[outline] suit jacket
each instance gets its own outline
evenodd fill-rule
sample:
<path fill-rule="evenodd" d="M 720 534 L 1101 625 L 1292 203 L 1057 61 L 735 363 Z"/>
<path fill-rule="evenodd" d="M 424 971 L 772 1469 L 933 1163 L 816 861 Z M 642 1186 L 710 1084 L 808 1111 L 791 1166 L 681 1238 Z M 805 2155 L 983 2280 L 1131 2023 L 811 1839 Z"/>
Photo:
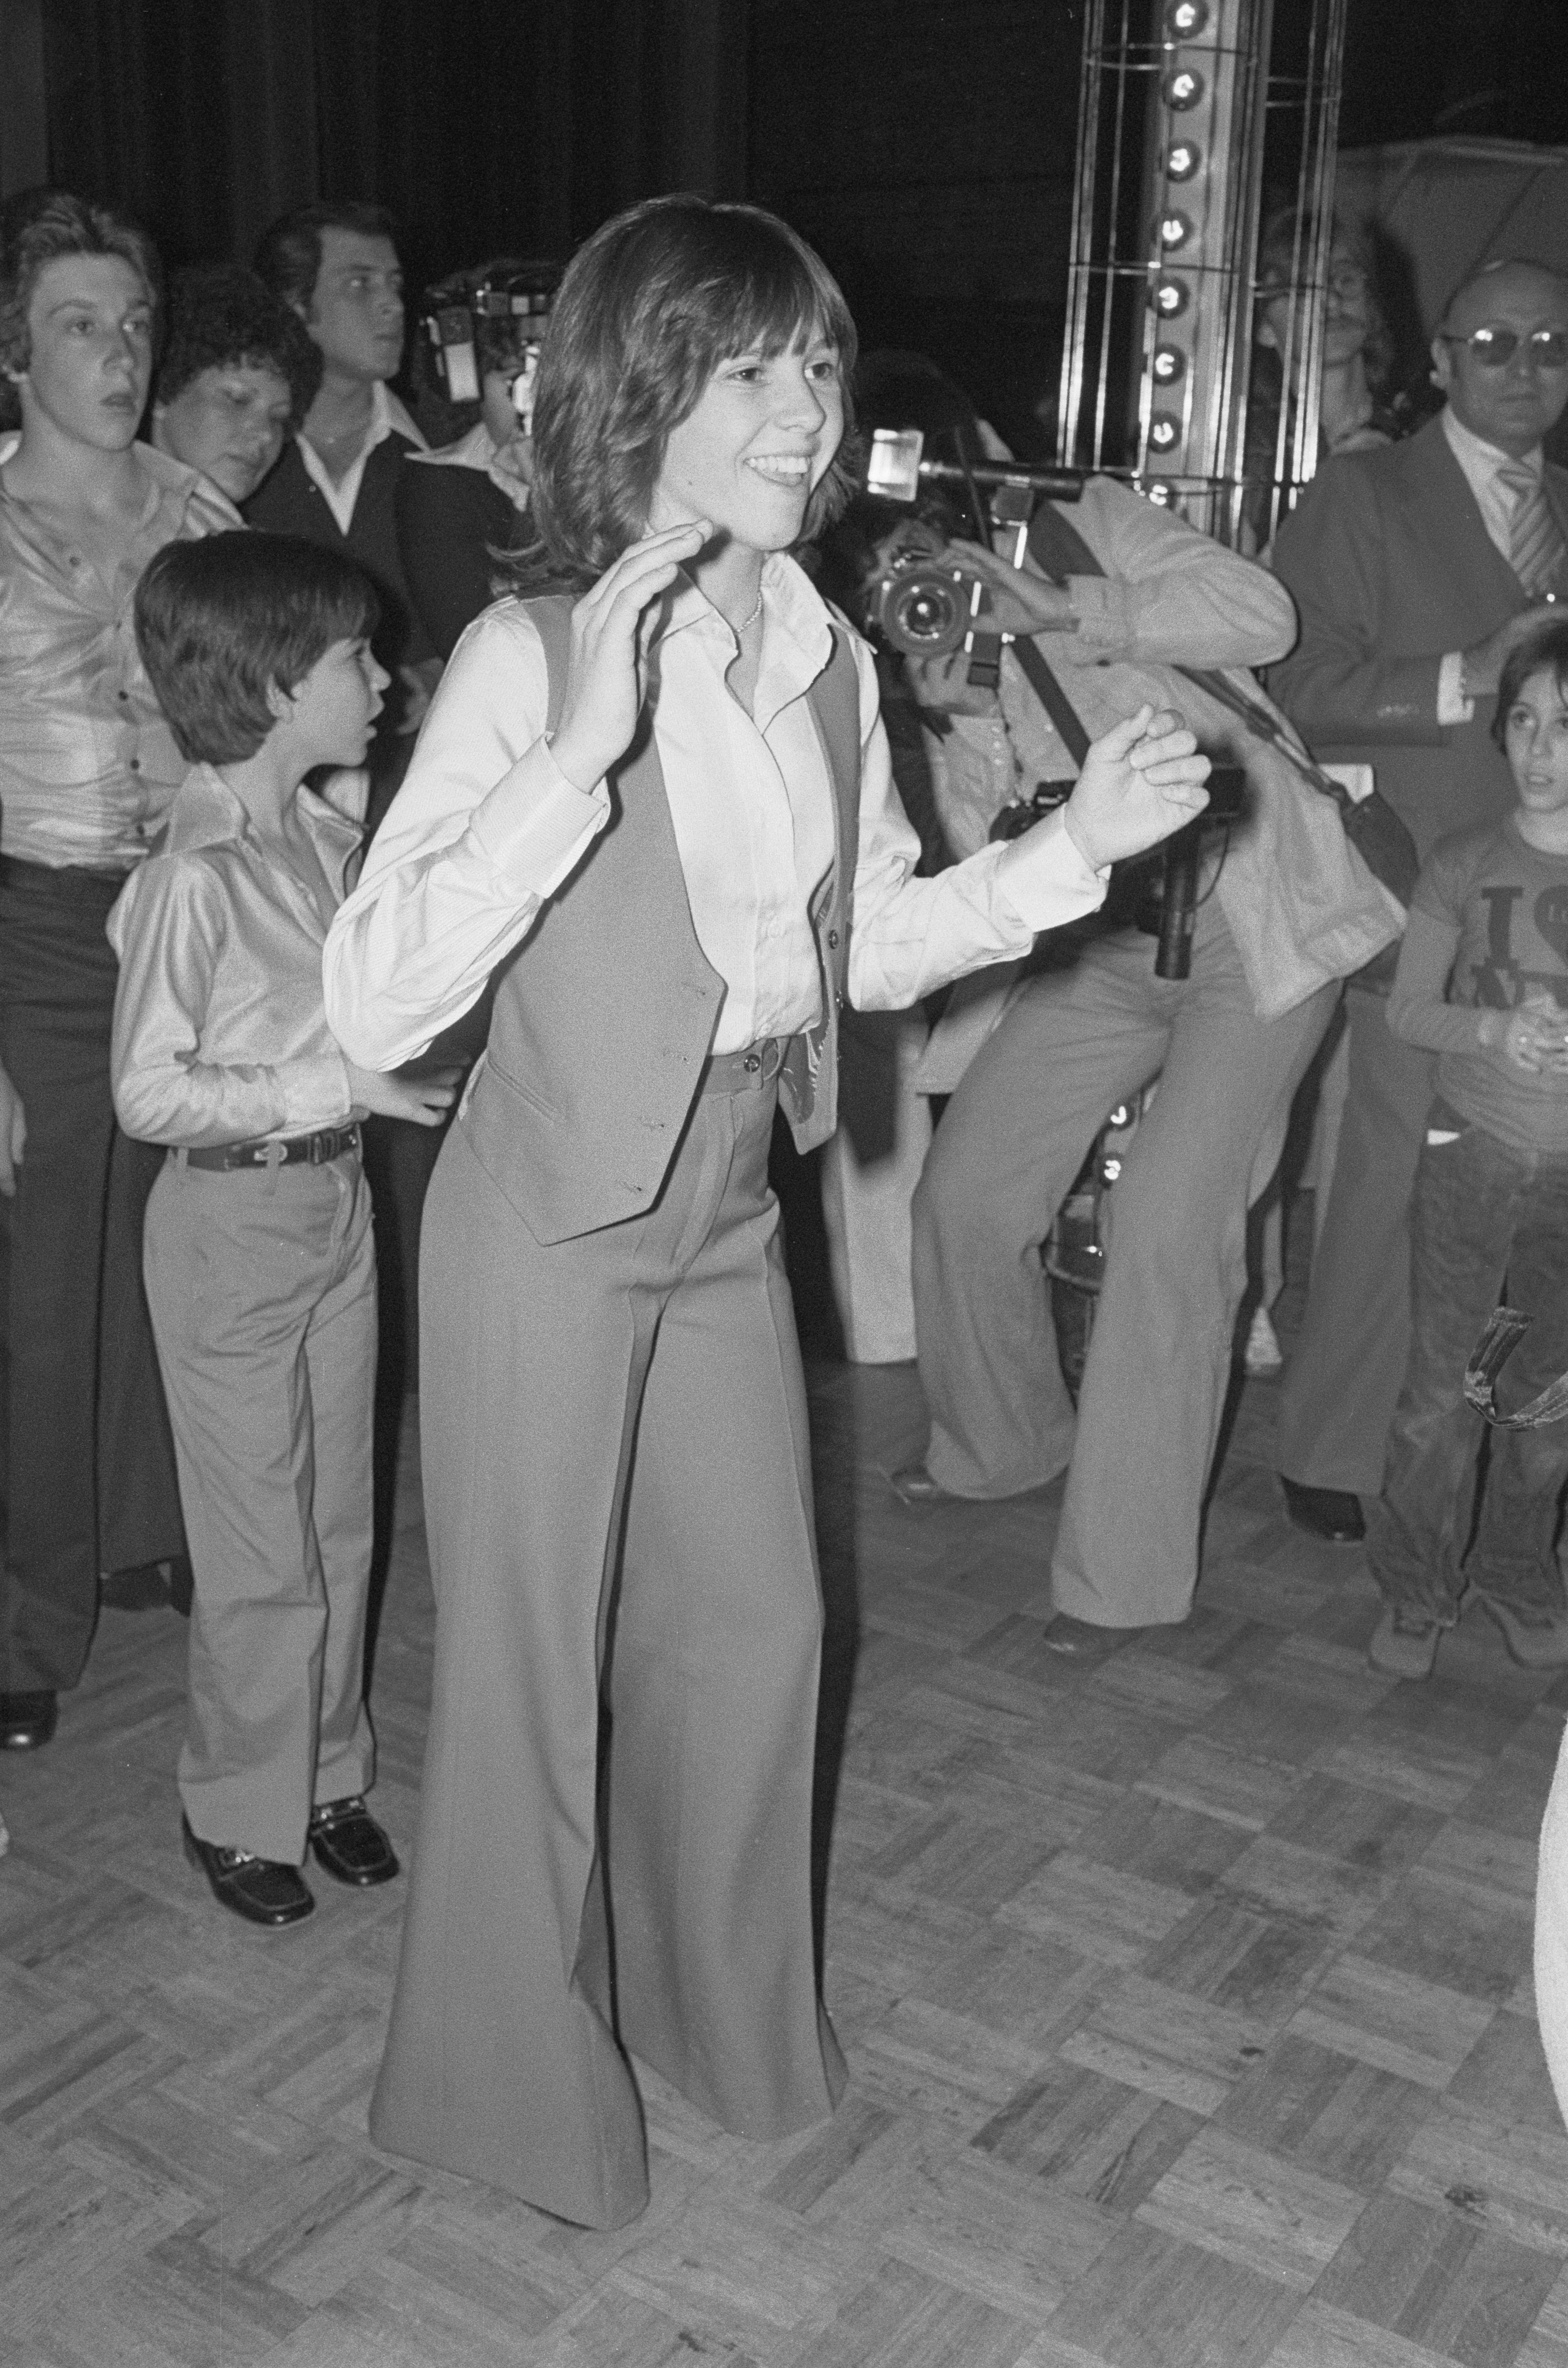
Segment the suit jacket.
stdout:
<path fill-rule="evenodd" d="M 498 977 L 486 1053 L 474 1072 L 458 1117 L 475 1156 L 541 1244 L 574 1238 L 652 1208 L 687 1123 L 716 1026 L 724 989 L 697 939 L 656 745 L 646 715 L 629 751 L 608 774 L 613 818 Z M 823 1019 L 790 1042 L 779 1080 L 780 1101 L 802 1151 L 825 1142 L 836 1123 L 836 1036 L 848 961 L 849 905 L 858 838 L 860 741 L 858 674 L 846 633 L 835 624 L 833 658 L 807 694 L 834 782 L 835 859 L 809 912 L 823 976 Z M 572 599 L 549 596 L 529 603 L 550 669 L 550 726 L 553 728 L 565 686 Z"/>
<path fill-rule="evenodd" d="M 1479 699 L 1470 723 L 1445 727 L 1437 721 L 1437 676 L 1442 655 L 1480 641 L 1531 601 L 1492 541 L 1438 416 L 1403 443 L 1325 462 L 1277 536 L 1272 563 L 1296 600 L 1301 632 L 1291 655 L 1268 670 L 1268 689 L 1321 759 L 1370 761 L 1378 786 L 1409 827 L 1423 856 L 1441 836 L 1500 818 L 1514 803 L 1506 763 L 1489 737 L 1494 700 Z M 1568 472 L 1547 464 L 1546 492 L 1568 537 Z"/>
<path fill-rule="evenodd" d="M 416 448 L 395 430 L 374 446 L 368 456 L 347 538 L 301 458 L 297 439 L 290 438 L 277 464 L 244 507 L 246 523 L 264 531 L 294 534 L 350 557 L 371 578 L 381 602 L 381 616 L 373 643 L 377 657 L 391 669 L 431 657 L 433 649 L 415 609 L 404 575 L 396 527 L 396 493 L 406 456 Z"/>

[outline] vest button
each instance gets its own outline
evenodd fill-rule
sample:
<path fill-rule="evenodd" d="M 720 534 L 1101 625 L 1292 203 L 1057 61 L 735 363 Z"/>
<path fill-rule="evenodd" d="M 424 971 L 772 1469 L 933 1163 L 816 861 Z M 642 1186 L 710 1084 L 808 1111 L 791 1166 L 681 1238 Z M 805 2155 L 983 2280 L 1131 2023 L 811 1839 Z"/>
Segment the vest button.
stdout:
<path fill-rule="evenodd" d="M 836 950 L 839 942 L 839 936 L 837 930 L 829 930 L 827 941 L 830 949 Z"/>

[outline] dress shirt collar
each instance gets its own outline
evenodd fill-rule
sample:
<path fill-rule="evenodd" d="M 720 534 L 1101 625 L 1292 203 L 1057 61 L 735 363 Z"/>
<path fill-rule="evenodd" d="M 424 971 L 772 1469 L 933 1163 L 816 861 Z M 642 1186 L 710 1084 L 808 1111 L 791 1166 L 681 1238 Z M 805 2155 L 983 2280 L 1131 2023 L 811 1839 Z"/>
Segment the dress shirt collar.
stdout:
<path fill-rule="evenodd" d="M 763 648 L 752 712 L 758 729 L 765 732 L 773 719 L 790 701 L 801 696 L 828 665 L 834 645 L 828 608 L 800 565 L 786 554 L 774 553 L 765 559 L 761 576 L 764 624 Z M 740 647 L 734 630 L 683 570 L 670 593 L 659 638 L 664 641 L 689 632 L 699 635 L 716 653 L 724 672 Z"/>
<path fill-rule="evenodd" d="M 371 451 L 395 433 L 422 452 L 427 450 L 426 440 L 400 400 L 390 392 L 384 381 L 372 381 L 370 419 L 364 442 L 344 476 L 335 484 L 315 449 L 302 431 L 296 439 L 302 465 L 326 502 L 342 533 L 347 537 L 365 469 Z"/>
<path fill-rule="evenodd" d="M 1500 466 L 1522 466 L 1538 477 L 1542 473 L 1544 456 L 1540 444 L 1517 460 L 1473 433 L 1459 418 L 1449 404 L 1442 412 L 1443 427 L 1450 448 L 1472 489 L 1479 493 L 1482 483 L 1491 483 Z"/>
<path fill-rule="evenodd" d="M 132 448 L 142 467 L 157 490 L 148 514 L 165 494 L 180 503 L 183 512 L 196 497 L 204 507 L 215 512 L 224 526 L 237 529 L 244 526 L 240 513 L 219 488 L 198 472 L 148 442 L 138 440 Z M 21 431 L 13 429 L 0 436 L 0 470 L 14 458 L 21 444 Z"/>
<path fill-rule="evenodd" d="M 261 853 L 261 842 L 243 801 L 212 765 L 195 764 L 176 792 L 163 835 L 153 852 L 164 855 L 182 854 L 223 845 L 244 845 Z M 327 799 L 303 785 L 298 792 L 298 811 L 328 877 L 342 884 L 345 865 L 362 844 L 363 829 Z"/>

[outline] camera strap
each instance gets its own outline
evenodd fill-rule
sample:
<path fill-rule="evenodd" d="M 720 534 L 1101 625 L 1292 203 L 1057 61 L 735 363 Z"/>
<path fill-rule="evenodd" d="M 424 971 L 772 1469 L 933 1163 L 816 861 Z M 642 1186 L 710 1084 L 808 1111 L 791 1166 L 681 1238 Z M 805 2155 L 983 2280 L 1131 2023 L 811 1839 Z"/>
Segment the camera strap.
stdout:
<path fill-rule="evenodd" d="M 1335 804 L 1346 837 L 1373 873 L 1403 906 L 1408 907 L 1419 863 L 1415 842 L 1403 822 L 1377 790 L 1358 803 L 1293 738 L 1271 711 L 1219 671 L 1177 666 L 1175 670 L 1241 721 L 1250 734 L 1271 746 L 1303 782 Z M 1105 576 L 1106 571 L 1077 529 L 1049 498 L 1039 505 L 1028 534 L 1028 552 L 1044 574 L 1060 584 L 1072 575 Z M 1043 673 L 1051 674 L 1035 643 L 1019 640 L 1012 645 L 1027 677 L 1043 700 L 1070 748 L 1074 746 L 1024 653 L 1032 650 Z M 1367 968 L 1392 976 L 1392 947 Z M 1072 714 L 1071 706 L 1052 676 L 1053 689 Z"/>
<path fill-rule="evenodd" d="M 1008 645 L 1025 677 L 1052 722 L 1074 765 L 1081 769 L 1089 750 L 1090 738 L 1074 704 L 1034 639 L 1019 636 Z"/>

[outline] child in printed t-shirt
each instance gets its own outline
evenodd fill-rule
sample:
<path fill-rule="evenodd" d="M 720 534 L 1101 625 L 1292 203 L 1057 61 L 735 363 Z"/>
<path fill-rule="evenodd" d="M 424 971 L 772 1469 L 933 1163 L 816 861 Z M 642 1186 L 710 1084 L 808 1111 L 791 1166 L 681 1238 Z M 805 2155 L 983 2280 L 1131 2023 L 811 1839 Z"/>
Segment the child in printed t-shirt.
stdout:
<path fill-rule="evenodd" d="M 161 708 L 191 769 L 175 797 L 161 846 L 132 876 L 108 922 L 120 965 L 111 1053 L 116 1110 L 130 1134 L 171 1147 L 147 1208 L 143 1270 L 172 1422 L 195 1580 L 187 1734 L 178 1769 L 187 1852 L 225 1907 L 260 1926 L 297 1923 L 314 1905 L 300 1872 L 309 1846 L 328 1874 L 356 1886 L 391 1880 L 399 1863 L 363 1801 L 373 1774 L 373 1739 L 363 1699 L 363 1647 L 372 1524 L 371 1448 L 376 1336 L 375 1266 L 358 1121 L 369 1108 L 433 1125 L 453 1098 L 449 1076 L 413 1084 L 358 1069 L 342 1056 L 324 1015 L 321 949 L 362 843 L 360 826 L 301 784 L 315 767 L 361 765 L 388 677 L 369 651 L 378 607 L 368 582 L 347 560 L 294 538 L 236 533 L 169 545 L 146 568 L 134 599 L 137 642 Z"/>
<path fill-rule="evenodd" d="M 1520 643 L 1503 668 L 1493 730 L 1510 764 L 1518 806 L 1503 823 L 1450 836 L 1432 851 L 1418 879 L 1388 1014 L 1395 1034 L 1440 1054 L 1435 1101 L 1412 1202 L 1413 1341 L 1387 1452 L 1382 1495 L 1369 1524 L 1369 1559 L 1386 1606 L 1369 1645 L 1371 1665 L 1387 1674 L 1424 1679 L 1471 1587 L 1518 1663 L 1535 1668 L 1568 1665 L 1568 1609 L 1553 1542 L 1568 1462 L 1568 1424 L 1493 1431 L 1480 1521 L 1467 1559 L 1483 1418 L 1463 1397 L 1464 1369 L 1501 1294 L 1531 1321 L 1507 1368 L 1509 1383 L 1526 1401 L 1568 1368 L 1568 624 L 1551 623 Z"/>

